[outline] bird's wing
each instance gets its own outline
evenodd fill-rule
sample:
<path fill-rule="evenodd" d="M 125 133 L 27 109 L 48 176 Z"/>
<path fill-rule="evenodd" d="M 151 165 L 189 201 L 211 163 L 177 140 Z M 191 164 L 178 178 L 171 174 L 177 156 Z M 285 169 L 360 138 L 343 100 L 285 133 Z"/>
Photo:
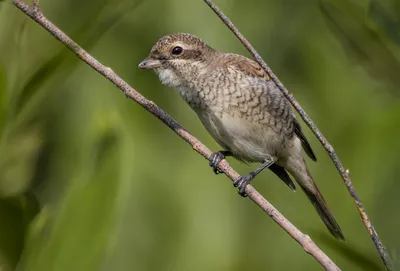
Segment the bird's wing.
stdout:
<path fill-rule="evenodd" d="M 272 172 L 276 174 L 284 183 L 294 191 L 296 191 L 296 188 L 293 182 L 288 174 L 284 168 L 276 164 L 272 164 L 269 168 Z"/>
<path fill-rule="evenodd" d="M 303 133 L 301 129 L 301 127 L 298 121 L 294 118 L 293 121 L 294 128 L 294 132 L 296 135 L 301 141 L 302 146 L 304 150 L 310 158 L 314 161 L 318 160 L 317 159 L 307 139 Z"/>
<path fill-rule="evenodd" d="M 270 78 L 266 72 L 262 69 L 258 63 L 250 59 L 240 55 L 232 54 L 227 54 L 227 64 L 231 66 L 233 68 L 237 70 L 242 72 L 251 77 L 263 78 L 269 82 Z"/>
<path fill-rule="evenodd" d="M 227 64 L 237 70 L 242 72 L 251 77 L 258 78 L 263 78 L 269 82 L 270 78 L 257 62 L 242 56 L 233 54 L 230 54 L 227 58 Z M 302 146 L 304 150 L 310 158 L 314 161 L 316 161 L 316 157 L 308 141 L 302 131 L 299 123 L 293 113 L 293 117 L 292 119 L 294 128 L 294 132 L 297 137 L 301 140 Z M 283 99 L 287 99 L 284 96 Z M 277 90 L 279 93 L 281 91 Z"/>

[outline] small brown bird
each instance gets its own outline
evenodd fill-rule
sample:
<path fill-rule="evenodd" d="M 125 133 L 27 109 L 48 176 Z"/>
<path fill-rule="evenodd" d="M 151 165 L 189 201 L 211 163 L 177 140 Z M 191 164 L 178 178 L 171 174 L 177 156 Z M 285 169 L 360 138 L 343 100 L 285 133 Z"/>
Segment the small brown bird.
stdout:
<path fill-rule="evenodd" d="M 161 82 L 176 89 L 182 97 L 196 113 L 207 130 L 223 149 L 213 154 L 209 162 L 215 173 L 219 174 L 218 167 L 219 162 L 227 156 L 232 156 L 239 160 L 246 162 L 258 162 L 262 164 L 259 168 L 247 175 L 239 177 L 234 183 L 241 195 L 245 196 L 245 188 L 258 173 L 267 167 L 295 191 L 295 186 L 287 172 L 291 174 L 306 194 L 330 232 L 337 238 L 344 240 L 342 232 L 334 217 L 308 171 L 303 155 L 303 150 L 312 160 L 316 161 L 315 155 L 302 131 L 299 123 L 288 101 L 270 78 L 257 63 L 243 56 L 234 54 L 217 52 L 194 35 L 181 33 L 163 37 L 152 48 L 149 56 L 139 64 L 139 68 L 146 69 L 153 69 L 158 75 Z"/>

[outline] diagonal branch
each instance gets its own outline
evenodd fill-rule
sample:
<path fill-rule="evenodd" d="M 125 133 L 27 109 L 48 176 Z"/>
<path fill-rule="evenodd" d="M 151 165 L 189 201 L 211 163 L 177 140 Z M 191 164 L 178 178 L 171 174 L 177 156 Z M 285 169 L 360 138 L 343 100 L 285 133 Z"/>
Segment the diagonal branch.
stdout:
<path fill-rule="evenodd" d="M 193 147 L 193 149 L 207 159 L 209 159 L 212 152 L 204 145 L 187 131 L 177 122 L 155 104 L 147 99 L 130 86 L 121 78 L 109 68 L 104 66 L 89 54 L 47 19 L 39 9 L 38 0 L 35 0 L 34 5 L 32 8 L 21 0 L 13 0 L 13 4 L 24 13 L 41 26 L 67 47 L 82 60 L 124 92 L 125 96 L 139 104 L 159 119 L 179 136 Z M 313 242 L 309 236 L 300 231 L 260 194 L 249 184 L 245 191 L 249 198 L 256 204 L 296 241 L 302 246 L 305 251 L 316 259 L 325 270 L 334 271 L 341 271 L 330 258 Z M 225 160 L 219 163 L 219 167 L 233 182 L 239 176 L 237 172 L 233 170 Z"/>
<path fill-rule="evenodd" d="M 266 72 L 296 110 L 304 121 L 309 127 L 325 149 L 332 160 L 343 180 L 358 210 L 364 224 L 376 247 L 385 266 L 389 270 L 394 270 L 388 254 L 369 218 L 361 201 L 355 190 L 355 189 L 349 176 L 349 170 L 345 170 L 336 153 L 333 148 L 301 106 L 294 97 L 285 87 L 275 75 L 259 54 L 245 37 L 240 33 L 238 29 L 220 9 L 214 4 L 212 0 L 203 0 L 217 15 L 223 22 L 236 36 L 251 54 L 255 60 Z"/>

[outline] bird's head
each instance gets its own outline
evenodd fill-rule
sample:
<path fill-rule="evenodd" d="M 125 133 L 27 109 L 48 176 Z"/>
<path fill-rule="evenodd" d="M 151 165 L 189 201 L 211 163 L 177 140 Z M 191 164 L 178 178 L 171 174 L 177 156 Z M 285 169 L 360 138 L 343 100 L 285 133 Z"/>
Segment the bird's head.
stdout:
<path fill-rule="evenodd" d="M 191 34 L 177 33 L 160 38 L 151 50 L 150 55 L 139 64 L 139 68 L 144 69 L 153 69 L 158 75 L 162 83 L 174 87 L 180 86 L 186 82 L 184 81 L 190 81 L 197 76 L 203 66 L 213 59 L 214 50 L 197 37 Z"/>

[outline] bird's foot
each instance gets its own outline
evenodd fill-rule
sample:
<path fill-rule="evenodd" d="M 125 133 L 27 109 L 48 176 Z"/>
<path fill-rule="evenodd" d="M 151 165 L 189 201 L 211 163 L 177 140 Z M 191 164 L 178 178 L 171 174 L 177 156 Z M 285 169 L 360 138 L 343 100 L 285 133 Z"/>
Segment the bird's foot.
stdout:
<path fill-rule="evenodd" d="M 252 172 L 251 172 L 247 175 L 243 176 L 239 176 L 234 182 L 234 186 L 238 188 L 238 191 L 241 196 L 245 197 L 248 195 L 244 192 L 246 187 L 252 180 L 256 176 L 263 170 L 269 167 L 277 160 L 271 157 L 267 157 L 262 165 Z"/>
<path fill-rule="evenodd" d="M 250 174 L 244 176 L 240 176 L 236 179 L 234 183 L 233 182 L 234 187 L 237 187 L 238 189 L 238 193 L 243 197 L 247 197 L 247 194 L 245 193 L 245 189 L 248 184 L 250 184 L 251 180 L 255 177 L 254 174 L 250 173 Z"/>
<path fill-rule="evenodd" d="M 210 156 L 209 163 L 210 167 L 212 167 L 215 174 L 218 174 L 223 172 L 218 168 L 218 166 L 221 160 L 225 159 L 225 156 L 228 154 L 224 151 L 217 151 L 219 152 L 215 152 Z"/>

